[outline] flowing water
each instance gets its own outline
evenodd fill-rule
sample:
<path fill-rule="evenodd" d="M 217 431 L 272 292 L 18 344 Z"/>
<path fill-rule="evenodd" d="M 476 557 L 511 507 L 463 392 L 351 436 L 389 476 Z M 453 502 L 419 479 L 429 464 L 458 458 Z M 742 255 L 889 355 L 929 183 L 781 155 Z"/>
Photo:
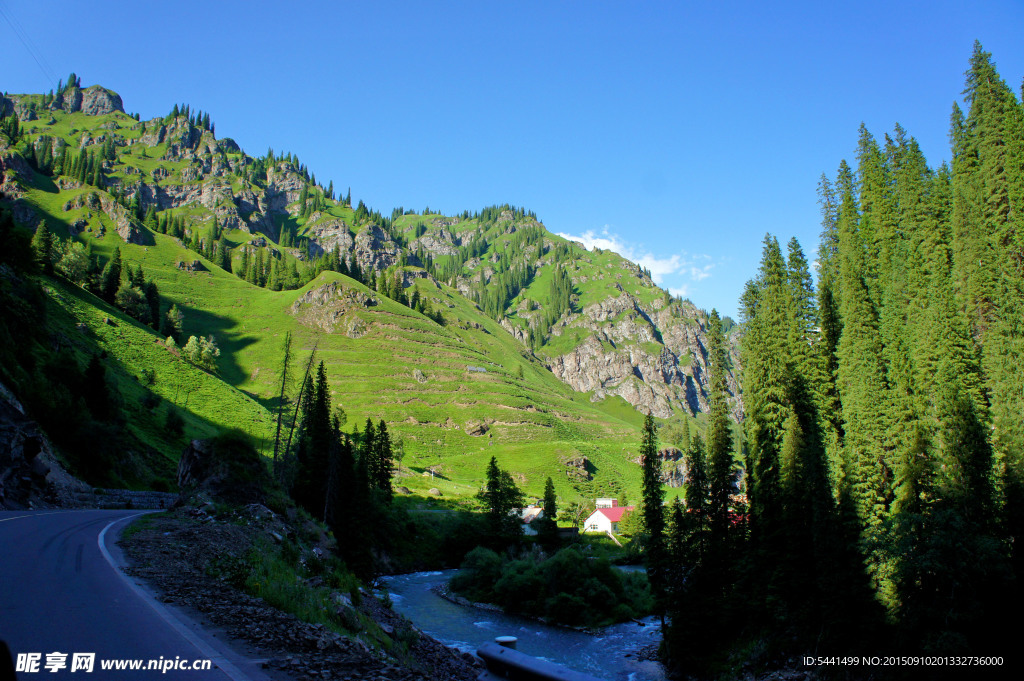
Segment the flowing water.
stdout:
<path fill-rule="evenodd" d="M 479 645 L 504 635 L 518 637 L 517 650 L 610 681 L 659 681 L 665 678 L 658 663 L 637 659 L 636 650 L 660 640 L 660 628 L 655 618 L 646 618 L 641 625 L 632 622 L 611 626 L 594 635 L 563 628 L 547 626 L 537 621 L 459 605 L 446 600 L 431 591 L 431 587 L 444 583 L 455 574 L 456 569 L 440 572 L 423 572 L 387 578 L 386 583 L 395 609 L 410 619 L 418 628 L 445 644 L 473 653 Z"/>

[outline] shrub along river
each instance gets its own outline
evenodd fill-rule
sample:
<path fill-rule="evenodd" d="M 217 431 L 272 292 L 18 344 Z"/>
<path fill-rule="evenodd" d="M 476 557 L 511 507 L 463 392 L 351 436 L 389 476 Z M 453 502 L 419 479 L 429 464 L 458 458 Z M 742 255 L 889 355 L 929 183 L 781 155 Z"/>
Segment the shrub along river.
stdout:
<path fill-rule="evenodd" d="M 650 617 L 642 620 L 643 625 L 632 622 L 610 626 L 593 635 L 567 628 L 548 626 L 533 620 L 456 604 L 436 595 L 431 588 L 447 582 L 458 570 L 448 570 L 441 572 L 422 572 L 386 578 L 386 584 L 396 610 L 407 617 L 421 630 L 445 644 L 473 653 L 480 644 L 505 635 L 518 637 L 518 651 L 611 681 L 659 681 L 665 677 L 660 664 L 636 657 L 640 649 L 660 641 L 660 628 L 656 618 Z"/>

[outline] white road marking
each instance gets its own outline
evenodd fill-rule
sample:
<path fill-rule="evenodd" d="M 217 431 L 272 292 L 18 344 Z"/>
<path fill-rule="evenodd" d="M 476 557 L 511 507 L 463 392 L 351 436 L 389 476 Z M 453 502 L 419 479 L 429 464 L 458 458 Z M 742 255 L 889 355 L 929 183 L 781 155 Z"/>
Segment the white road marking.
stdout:
<path fill-rule="evenodd" d="M 246 674 L 186 627 L 165 608 L 153 599 L 124 573 L 120 570 L 104 544 L 104 540 L 106 533 L 111 526 L 124 520 L 129 520 L 145 513 L 119 518 L 107 524 L 99 534 L 98 539 L 98 545 L 101 552 L 112 568 L 136 594 L 142 600 L 152 607 L 159 616 L 185 639 L 194 646 L 207 658 L 211 659 L 216 666 L 234 681 L 253 681 Z"/>
<path fill-rule="evenodd" d="M 59 513 L 68 512 L 66 511 L 50 511 L 52 512 L 40 513 L 34 513 L 18 516 L 8 518 L 0 519 L 0 522 L 4 522 L 16 519 L 30 517 L 37 517 Z"/>

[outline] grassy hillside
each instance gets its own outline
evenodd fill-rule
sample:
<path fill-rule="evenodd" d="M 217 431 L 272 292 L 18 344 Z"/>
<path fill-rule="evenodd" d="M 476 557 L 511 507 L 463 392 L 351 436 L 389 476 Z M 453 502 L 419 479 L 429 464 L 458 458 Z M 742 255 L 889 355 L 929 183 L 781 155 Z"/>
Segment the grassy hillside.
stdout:
<path fill-rule="evenodd" d="M 564 498 L 639 491 L 639 468 L 634 462 L 642 417 L 636 391 L 616 392 L 618 386 L 641 381 L 639 367 L 611 380 L 608 389 L 577 391 L 550 371 L 552 363 L 595 337 L 608 357 L 651 363 L 669 354 L 682 360 L 685 369 L 657 406 L 678 422 L 700 408 L 703 349 L 697 337 L 706 316 L 655 286 L 646 272 L 612 252 L 588 251 L 546 231 L 533 215 L 507 206 L 449 217 L 396 210 L 389 219 L 343 199 L 317 184 L 292 154 L 253 158 L 183 115 L 140 121 L 120 111 L 97 115 L 46 109 L 41 96 L 20 96 L 17 110 L 35 107 L 16 140 L 0 136 L 0 154 L 27 159 L 9 198 L 27 228 L 42 220 L 58 238 L 85 244 L 99 269 L 118 248 L 124 263 L 140 267 L 159 289 L 163 312 L 173 303 L 184 315 L 184 336 L 213 337 L 221 351 L 215 376 L 189 365 L 155 333 L 72 284 L 50 280 L 46 289 L 62 311 L 54 333 L 83 324 L 91 352 L 106 352 L 118 369 L 117 386 L 124 399 L 127 426 L 136 440 L 172 462 L 185 439 L 232 427 L 249 432 L 266 453 L 271 449 L 284 338 L 291 333 L 295 358 L 286 392 L 294 400 L 301 382 L 298 374 L 313 348 L 326 367 L 334 403 L 346 410 L 348 431 L 382 419 L 404 444 L 401 484 L 419 493 L 436 486 L 446 497 L 475 495 L 492 454 L 530 495 L 539 496 L 549 475 Z M 160 427 L 168 407 L 186 414 L 185 436 L 168 442 Z M 659 330 L 667 323 L 688 329 L 670 352 Z M 579 482 L 565 462 L 584 458 L 594 482 Z M 95 173 L 87 177 L 59 159 L 91 157 Z M 611 318 L 596 320 L 594 310 L 614 299 L 627 306 Z M 404 282 L 397 293 L 381 285 L 398 277 Z M 254 273 L 254 260 L 274 264 Z M 140 405 L 158 400 L 165 412 Z"/>

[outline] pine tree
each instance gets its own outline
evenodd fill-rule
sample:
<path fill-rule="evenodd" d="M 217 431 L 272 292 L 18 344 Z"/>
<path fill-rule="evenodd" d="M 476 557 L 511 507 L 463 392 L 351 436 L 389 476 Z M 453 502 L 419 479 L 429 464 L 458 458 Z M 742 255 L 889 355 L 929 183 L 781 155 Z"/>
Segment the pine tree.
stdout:
<path fill-rule="evenodd" d="M 119 247 L 115 247 L 114 252 L 112 256 L 103 269 L 100 276 L 100 296 L 112 304 L 121 283 L 121 274 L 122 266 L 121 255 Z"/>
<path fill-rule="evenodd" d="M 645 544 L 644 548 L 648 577 L 657 600 L 663 601 L 665 593 L 667 561 L 664 532 L 665 526 L 663 503 L 664 494 L 661 477 L 661 460 L 658 453 L 656 432 L 652 415 L 649 411 L 645 418 L 640 449 L 642 472 L 642 515 L 644 524 Z M 657 607 L 663 612 L 664 604 L 660 603 Z"/>
<path fill-rule="evenodd" d="M 515 510 L 524 507 L 524 498 L 522 492 L 518 489 L 509 473 L 499 468 L 496 458 L 492 456 L 486 472 L 486 483 L 479 496 L 487 510 L 487 522 L 492 543 L 497 546 L 502 546 L 518 539 L 522 532 L 521 525 Z"/>
<path fill-rule="evenodd" d="M 160 331 L 161 335 L 172 338 L 176 343 L 180 343 L 183 326 L 183 315 L 174 303 L 172 304 L 163 318 Z"/>
<path fill-rule="evenodd" d="M 143 285 L 142 292 L 148 307 L 149 317 L 149 323 L 155 331 L 160 328 L 162 322 L 160 314 L 160 299 L 157 285 L 151 279 Z"/>
<path fill-rule="evenodd" d="M 370 470 L 373 487 L 381 492 L 381 498 L 386 504 L 390 504 L 393 496 L 391 481 L 394 465 L 394 460 L 391 440 L 385 423 L 382 418 L 377 426 L 374 450 L 373 464 Z"/>
<path fill-rule="evenodd" d="M 710 497 L 710 487 L 703 441 L 699 434 L 692 438 L 685 453 L 685 461 L 687 473 L 684 485 L 684 495 L 689 522 L 675 527 L 674 531 L 682 533 L 682 537 L 675 540 L 686 542 L 674 550 L 673 559 L 676 565 L 698 566 L 703 560 L 709 539 L 710 521 L 709 513 Z"/>
<path fill-rule="evenodd" d="M 552 478 L 549 476 L 545 483 L 543 499 L 543 515 L 539 520 L 535 520 L 534 523 L 539 525 L 537 529 L 539 540 L 544 544 L 550 546 L 556 543 L 558 539 L 557 516 L 557 498 Z"/>
<path fill-rule="evenodd" d="M 40 222 L 31 241 L 31 246 L 34 260 L 42 272 L 47 275 L 52 275 L 53 271 L 53 255 L 54 251 L 53 242 L 53 236 L 44 220 Z"/>
<path fill-rule="evenodd" d="M 88 366 L 84 374 L 84 390 L 85 404 L 95 419 L 102 421 L 109 420 L 113 414 L 113 406 L 109 388 L 106 379 L 106 368 L 98 355 L 92 355 Z"/>
<path fill-rule="evenodd" d="M 310 388 L 306 392 L 307 400 L 304 406 L 303 432 L 296 458 L 297 466 L 295 481 L 292 488 L 292 497 L 315 517 L 326 519 L 327 483 L 329 471 L 329 464 L 333 433 L 331 423 L 330 395 L 325 366 L 322 360 L 317 369 L 315 381 L 311 375 L 307 380 L 311 381 Z"/>
<path fill-rule="evenodd" d="M 277 416 L 272 460 L 276 478 L 279 471 L 278 458 L 281 451 L 281 441 L 282 425 L 286 409 L 286 403 L 287 399 L 286 392 L 288 384 L 291 364 L 291 350 L 292 338 L 290 332 L 286 330 L 283 345 L 280 374 L 281 374 L 281 382 L 278 394 Z M 348 469 L 351 473 L 351 464 Z"/>

